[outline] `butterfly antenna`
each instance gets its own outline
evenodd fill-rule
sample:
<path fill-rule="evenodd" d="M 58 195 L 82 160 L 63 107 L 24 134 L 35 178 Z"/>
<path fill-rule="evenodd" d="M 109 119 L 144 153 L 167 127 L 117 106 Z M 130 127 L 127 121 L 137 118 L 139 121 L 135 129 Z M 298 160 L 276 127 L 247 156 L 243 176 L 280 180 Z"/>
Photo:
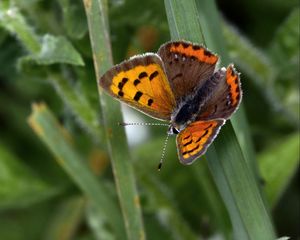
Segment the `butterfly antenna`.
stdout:
<path fill-rule="evenodd" d="M 165 155 L 167 145 L 170 134 L 171 133 L 167 133 L 167 136 L 164 143 L 161 156 L 158 166 L 158 171 L 160 171 L 162 167 L 162 165 Z"/>
<path fill-rule="evenodd" d="M 139 123 L 131 123 L 119 122 L 118 125 L 123 126 L 169 126 L 169 124 L 163 123 L 143 123 L 145 122 Z"/>

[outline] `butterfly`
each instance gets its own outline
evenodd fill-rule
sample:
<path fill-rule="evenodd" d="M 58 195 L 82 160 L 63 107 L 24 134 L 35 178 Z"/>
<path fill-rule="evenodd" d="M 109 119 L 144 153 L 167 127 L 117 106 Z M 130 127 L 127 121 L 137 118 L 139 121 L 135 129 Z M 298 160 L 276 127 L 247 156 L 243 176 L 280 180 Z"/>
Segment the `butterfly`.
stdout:
<path fill-rule="evenodd" d="M 113 67 L 102 76 L 99 81 L 100 86 L 109 94 L 115 98 L 144 113 L 154 118 L 169 122 L 168 134 L 177 135 L 176 140 L 178 154 L 180 162 L 184 164 L 190 164 L 205 153 L 209 146 L 215 138 L 227 119 L 237 110 L 242 98 L 242 92 L 240 80 L 240 75 L 231 63 L 227 68 L 216 69 L 216 65 L 219 59 L 217 55 L 208 50 L 206 47 L 186 41 L 171 41 L 162 45 L 159 49 L 157 53 L 148 53 L 134 56 Z"/>

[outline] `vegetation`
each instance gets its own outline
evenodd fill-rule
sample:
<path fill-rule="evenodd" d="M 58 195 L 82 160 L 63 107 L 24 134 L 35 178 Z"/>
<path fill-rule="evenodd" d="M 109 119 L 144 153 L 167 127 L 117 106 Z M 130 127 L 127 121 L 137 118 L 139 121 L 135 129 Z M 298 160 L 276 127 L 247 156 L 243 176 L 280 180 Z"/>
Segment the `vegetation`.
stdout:
<path fill-rule="evenodd" d="M 0 5 L 0 128 L 0 239 L 196 239 L 271 239 L 288 236 L 292 239 L 299 238 L 299 186 L 296 180 L 299 175 L 299 32 L 300 11 L 297 1 L 247 1 L 241 2 L 201 0 L 156 0 L 146 1 L 142 4 L 137 0 L 85 0 L 81 1 L 61 0 L 46 1 L 36 0 L 1 0 Z M 118 122 L 157 122 L 140 113 L 122 106 L 97 87 L 97 79 L 113 65 L 135 54 L 157 50 L 160 45 L 171 39 L 184 39 L 204 44 L 219 55 L 222 67 L 233 62 L 241 73 L 244 96 L 242 105 L 232 119 L 228 121 L 206 155 L 190 166 L 183 166 L 178 161 L 174 137 L 170 138 L 162 170 L 156 171 L 166 134 L 166 128 L 162 126 L 137 126 L 119 127 Z"/>

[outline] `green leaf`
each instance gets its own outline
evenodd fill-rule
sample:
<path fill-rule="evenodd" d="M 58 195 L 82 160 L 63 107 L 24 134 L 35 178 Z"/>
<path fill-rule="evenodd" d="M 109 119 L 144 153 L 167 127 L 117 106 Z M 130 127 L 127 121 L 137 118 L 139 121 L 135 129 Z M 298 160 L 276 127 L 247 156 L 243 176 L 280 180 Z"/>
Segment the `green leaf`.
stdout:
<path fill-rule="evenodd" d="M 44 237 L 43 235 L 44 231 L 48 226 L 50 215 L 51 217 L 53 207 L 55 207 L 55 201 L 54 204 L 49 204 L 51 203 L 46 201 L 39 204 L 32 205 L 31 207 L 16 210 L 6 211 L 0 211 L 0 238 L 10 240 L 33 239 L 40 239 Z"/>
<path fill-rule="evenodd" d="M 10 152 L 6 149 L 4 145 L 0 145 L 0 209 L 15 208 L 25 207 L 45 200 L 56 195 L 62 191 L 63 187 L 53 187 L 45 182 L 38 176 L 35 174 L 15 156 Z"/>
<path fill-rule="evenodd" d="M 274 69 L 271 61 L 264 52 L 255 47 L 248 39 L 238 32 L 238 30 L 231 25 L 225 21 L 223 21 L 222 26 L 223 33 L 226 41 L 226 46 L 230 57 L 242 70 L 245 73 L 253 79 L 257 85 L 262 87 L 265 89 L 274 80 L 275 74 L 275 69 Z"/>
<path fill-rule="evenodd" d="M 299 27 L 300 17 L 300 8 L 295 8 L 290 14 L 286 20 L 281 24 L 276 33 L 270 45 L 269 51 L 271 55 L 277 70 L 277 77 L 275 82 L 272 86 L 274 93 L 280 98 L 282 103 L 284 104 L 284 108 L 293 113 L 294 124 L 299 121 L 299 106 L 300 102 L 299 93 L 299 81 L 295 81 L 300 78 L 299 61 L 300 49 L 299 45 L 300 31 Z"/>
<path fill-rule="evenodd" d="M 137 190 L 135 177 L 131 163 L 125 132 L 124 128 L 119 127 L 117 122 L 122 122 L 122 116 L 120 108 L 120 104 L 109 96 L 103 93 L 99 88 L 100 101 L 101 105 L 103 124 L 106 136 L 107 146 L 111 160 L 118 195 L 123 215 L 128 239 L 144 239 L 145 236 L 139 197 Z M 108 28 L 106 6 L 105 1 L 92 0 L 90 1 L 84 1 L 85 8 L 88 21 L 91 44 L 93 52 L 94 65 L 96 77 L 95 79 L 99 79 L 101 75 L 112 66 L 112 55 Z"/>
<path fill-rule="evenodd" d="M 17 37 L 26 49 L 27 50 L 32 53 L 36 53 L 40 51 L 40 47 L 39 40 L 38 36 L 35 33 L 32 27 L 28 24 L 26 20 L 16 7 L 9 7 L 2 2 L 0 2 L 0 27 L 2 27 Z"/>
<path fill-rule="evenodd" d="M 206 207 L 212 217 L 215 225 L 219 231 L 220 229 L 224 236 L 224 238 L 228 238 L 231 234 L 230 225 L 230 221 L 226 210 L 219 193 L 218 192 L 212 178 L 208 168 L 207 162 L 198 162 L 193 166 L 193 170 L 195 178 L 198 184 L 200 191 L 203 192 L 203 198 L 205 199 Z"/>
<path fill-rule="evenodd" d="M 47 34 L 42 38 L 41 49 L 37 54 L 36 54 L 26 57 L 26 59 L 33 61 L 40 65 L 48 65 L 60 63 L 70 64 L 79 66 L 83 66 L 84 64 L 83 60 L 80 55 L 75 49 L 71 43 L 65 37 L 59 36 L 58 37 Z"/>
<path fill-rule="evenodd" d="M 299 56 L 299 42 L 300 32 L 299 28 L 300 14 L 300 8 L 295 8 L 290 14 L 286 20 L 280 25 L 270 45 L 270 51 L 272 55 L 276 60 L 276 62 L 281 63 L 286 63 L 292 60 L 296 60 Z"/>
<path fill-rule="evenodd" d="M 77 123 L 88 133 L 92 136 L 94 142 L 99 142 L 100 139 L 103 139 L 103 133 L 100 129 L 100 126 L 98 118 L 98 109 L 93 108 L 87 98 L 80 91 L 80 89 L 78 89 L 69 82 L 68 79 L 64 78 L 60 75 L 56 74 L 52 74 L 49 71 L 48 78 L 53 85 L 58 94 L 64 102 L 69 108 L 76 118 Z M 86 80 L 88 79 L 83 79 Z"/>
<path fill-rule="evenodd" d="M 182 240 L 186 239 L 193 240 L 200 239 L 191 229 L 184 218 L 180 215 L 180 211 L 177 208 L 173 201 L 173 199 L 168 196 L 167 186 L 164 183 L 160 182 L 158 178 L 149 174 L 145 174 L 147 175 L 141 177 L 141 183 L 144 188 L 147 189 L 147 201 L 149 202 L 147 207 L 151 209 L 155 214 L 160 221 L 160 222 L 172 237 L 171 239 L 182 239 Z"/>
<path fill-rule="evenodd" d="M 100 239 L 111 240 L 115 239 L 115 237 L 109 230 L 106 225 L 105 221 L 97 216 L 101 215 L 101 212 L 99 212 L 99 209 L 91 204 L 88 204 L 87 207 L 86 211 L 87 213 L 87 222 L 89 226 L 93 232 L 96 239 Z M 112 186 L 110 186 L 111 188 L 112 190 Z"/>
<path fill-rule="evenodd" d="M 46 240 L 63 240 L 74 239 L 75 233 L 83 218 L 86 202 L 84 198 L 81 196 L 79 197 L 73 197 L 69 198 L 62 202 L 59 206 L 54 209 L 54 213 L 51 220 L 49 225 L 46 230 L 45 237 Z"/>
<path fill-rule="evenodd" d="M 299 141 L 300 137 L 300 133 L 296 133 L 288 137 L 281 139 L 265 150 L 258 156 L 260 170 L 262 175 L 263 180 L 265 183 L 265 189 L 268 202 L 269 200 L 270 205 L 274 207 L 284 192 L 299 166 L 299 155 L 300 157 L 299 149 L 300 143 Z"/>
<path fill-rule="evenodd" d="M 81 3 L 80 2 L 76 2 L 69 0 L 61 0 L 57 1 L 60 3 L 62 9 L 63 15 L 63 24 L 65 29 L 66 29 L 68 36 L 78 39 L 82 38 L 87 32 L 87 24 L 85 15 L 84 10 Z"/>
<path fill-rule="evenodd" d="M 61 167 L 67 172 L 72 179 L 98 209 L 99 214 L 98 218 L 102 219 L 108 223 L 110 228 L 113 230 L 117 239 L 121 239 L 124 235 L 124 227 L 121 219 L 121 215 L 119 209 L 114 201 L 106 193 L 106 188 L 92 173 L 88 167 L 84 162 L 81 156 L 77 153 L 72 145 L 70 136 L 65 129 L 61 127 L 56 119 L 44 104 L 35 104 L 33 107 L 33 111 L 28 120 L 29 123 L 35 132 L 47 146 L 56 158 Z"/>
<path fill-rule="evenodd" d="M 13 7 L 11 8 L 5 8 L 4 4 L 0 4 L 0 26 L 1 26 L 11 33 L 17 36 L 20 41 L 31 54 L 24 59 L 34 61 L 38 64 L 43 65 L 48 65 L 58 63 L 64 63 L 82 66 L 84 65 L 83 59 L 82 59 L 80 54 L 76 51 L 72 44 L 66 38 L 62 36 L 57 37 L 47 34 L 40 40 L 35 32 L 32 27 L 30 27 L 23 15 L 19 12 L 18 8 Z"/>

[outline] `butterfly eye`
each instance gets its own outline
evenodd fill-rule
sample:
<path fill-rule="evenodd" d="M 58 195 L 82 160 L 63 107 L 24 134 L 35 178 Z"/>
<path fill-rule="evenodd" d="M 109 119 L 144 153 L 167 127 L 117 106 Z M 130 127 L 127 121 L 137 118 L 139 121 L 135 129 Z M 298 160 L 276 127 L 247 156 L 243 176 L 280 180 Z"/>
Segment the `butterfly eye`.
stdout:
<path fill-rule="evenodd" d="M 171 125 L 170 125 L 167 133 L 170 135 L 176 134 L 175 135 L 179 133 L 180 131 L 175 127 Z"/>
<path fill-rule="evenodd" d="M 179 132 L 179 130 L 174 127 L 172 127 L 172 133 L 174 134 L 178 134 Z"/>

